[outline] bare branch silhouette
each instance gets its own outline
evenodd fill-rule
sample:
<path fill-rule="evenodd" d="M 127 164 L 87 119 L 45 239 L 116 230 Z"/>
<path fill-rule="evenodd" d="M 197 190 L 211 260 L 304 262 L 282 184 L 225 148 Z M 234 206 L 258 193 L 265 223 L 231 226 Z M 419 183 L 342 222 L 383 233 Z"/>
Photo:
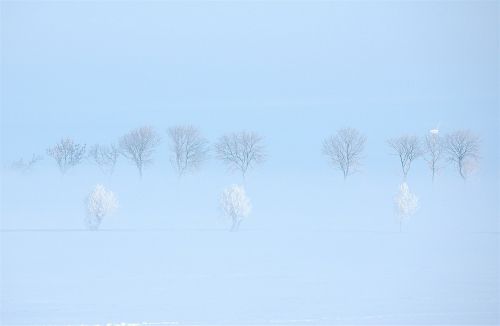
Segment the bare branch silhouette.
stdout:
<path fill-rule="evenodd" d="M 346 128 L 338 131 L 335 135 L 328 138 L 323 141 L 323 152 L 334 166 L 342 171 L 344 179 L 349 175 L 355 172 L 357 167 L 359 166 L 366 141 L 366 137 L 360 134 L 356 129 L 350 128 Z"/>
<path fill-rule="evenodd" d="M 443 167 L 440 163 L 442 160 L 445 147 L 444 148 L 444 143 L 442 139 L 437 132 L 433 133 L 429 133 L 425 138 L 423 156 L 426 162 L 427 162 L 432 173 L 432 180 L 434 181 L 436 173 Z"/>
<path fill-rule="evenodd" d="M 18 171 L 22 173 L 27 173 L 31 171 L 36 163 L 37 163 L 43 159 L 43 156 L 35 154 L 33 154 L 31 159 L 26 161 L 25 162 L 24 158 L 20 158 L 19 160 L 12 162 L 11 167 L 14 170 Z"/>
<path fill-rule="evenodd" d="M 121 137 L 119 143 L 120 153 L 126 158 L 132 161 L 136 166 L 139 172 L 140 177 L 142 177 L 144 166 L 151 163 L 153 154 L 160 141 L 160 138 L 156 131 L 150 126 L 145 126 L 133 130 Z"/>
<path fill-rule="evenodd" d="M 456 163 L 460 176 L 464 179 L 466 179 L 472 167 L 476 167 L 479 159 L 479 149 L 480 141 L 478 137 L 469 130 L 458 130 L 446 136 L 446 149 L 449 160 Z"/>
<path fill-rule="evenodd" d="M 64 138 L 57 144 L 51 148 L 47 149 L 47 154 L 53 158 L 57 163 L 61 173 L 65 174 L 69 169 L 81 163 L 85 156 L 86 144 L 80 144 L 76 143 L 70 138 Z"/>
<path fill-rule="evenodd" d="M 239 132 L 225 135 L 221 137 L 216 145 L 215 144 L 216 157 L 226 164 L 230 170 L 237 170 L 241 172 L 244 178 L 249 169 L 254 167 L 256 165 L 265 161 L 265 153 L 262 138 L 257 133 L 251 132 Z"/>
<path fill-rule="evenodd" d="M 90 158 L 96 163 L 103 173 L 109 174 L 113 174 L 115 168 L 119 153 L 118 147 L 113 144 L 108 146 L 106 145 L 96 144 L 90 148 L 89 153 Z"/>
<path fill-rule="evenodd" d="M 202 163 L 206 160 L 208 151 L 208 141 L 202 137 L 200 131 L 196 128 L 192 126 L 176 126 L 171 128 L 167 131 L 170 141 L 170 162 L 177 172 L 179 176 L 181 176 L 188 172 L 198 169 Z"/>
<path fill-rule="evenodd" d="M 400 137 L 389 139 L 388 142 L 389 146 L 393 149 L 399 158 L 404 178 L 405 180 L 407 176 L 412 163 L 412 162 L 422 154 L 419 141 L 417 137 L 413 136 L 406 135 Z"/>

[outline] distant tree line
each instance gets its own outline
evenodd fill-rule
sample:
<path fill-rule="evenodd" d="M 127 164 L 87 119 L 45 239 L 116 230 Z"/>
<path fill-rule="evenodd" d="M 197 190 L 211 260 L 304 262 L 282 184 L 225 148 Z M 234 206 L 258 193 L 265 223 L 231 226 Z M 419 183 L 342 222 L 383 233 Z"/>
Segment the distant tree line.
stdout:
<path fill-rule="evenodd" d="M 180 125 L 169 128 L 167 132 L 169 159 L 172 166 L 179 177 L 197 171 L 210 156 L 210 152 L 231 171 L 239 172 L 244 178 L 249 170 L 265 161 L 267 156 L 262 136 L 255 132 L 240 131 L 226 134 L 220 137 L 212 147 L 198 128 L 190 125 Z M 441 136 L 437 129 L 433 129 L 425 136 L 420 138 L 415 135 L 404 135 L 388 139 L 387 144 L 398 159 L 403 178 L 406 180 L 413 162 L 422 157 L 428 165 L 433 181 L 439 172 L 449 163 L 454 164 L 460 177 L 466 179 L 478 166 L 480 146 L 479 137 L 469 130 L 460 130 Z M 64 174 L 87 159 L 96 164 L 103 173 L 112 174 L 120 156 L 132 163 L 137 169 L 140 177 L 144 172 L 144 168 L 153 162 L 153 157 L 161 141 L 159 133 L 152 126 L 145 126 L 132 130 L 120 137 L 117 143 L 109 144 L 95 144 L 89 148 L 84 144 L 76 143 L 72 138 L 63 138 L 57 143 L 46 150 L 46 154 L 55 161 L 61 173 Z M 343 128 L 323 140 L 322 151 L 331 165 L 340 171 L 345 179 L 350 175 L 359 171 L 363 161 L 367 138 L 355 128 Z M 32 158 L 26 161 L 22 158 L 12 163 L 11 167 L 22 172 L 29 172 L 44 156 L 33 154 Z"/>
<path fill-rule="evenodd" d="M 480 156 L 480 139 L 470 130 L 458 130 L 442 136 L 437 129 L 432 129 L 426 136 L 404 135 L 388 139 L 387 143 L 393 154 L 397 157 L 402 173 L 403 181 L 395 198 L 395 207 L 402 229 L 402 221 L 415 213 L 418 207 L 418 197 L 410 191 L 406 180 L 413 162 L 422 157 L 429 166 L 433 182 L 438 172 L 448 163 L 454 164 L 459 175 L 465 180 L 477 167 Z M 228 171 L 238 172 L 245 181 L 246 173 L 266 160 L 267 155 L 263 137 L 255 132 L 242 131 L 224 134 L 211 146 L 199 129 L 191 125 L 180 125 L 169 128 L 166 133 L 168 144 L 169 161 L 179 178 L 200 168 L 213 151 L 215 158 L 225 165 Z M 153 162 L 153 158 L 162 140 L 160 135 L 152 126 L 144 126 L 132 130 L 120 137 L 116 143 L 108 144 L 96 144 L 87 149 L 86 144 L 80 144 L 69 138 L 63 138 L 56 144 L 46 150 L 46 154 L 55 161 L 60 172 L 64 174 L 85 160 L 89 160 L 96 164 L 103 173 L 111 175 L 114 171 L 119 157 L 123 157 L 137 168 L 138 174 L 142 178 L 145 168 Z M 361 169 L 367 140 L 365 135 L 353 128 L 343 128 L 323 140 L 322 151 L 330 164 L 341 172 L 344 179 Z M 240 223 L 251 212 L 251 204 L 243 185 L 234 184 L 223 190 L 220 199 L 221 212 L 232 221 L 231 231 L 238 230 Z M 87 197 L 85 223 L 89 229 L 96 230 L 104 217 L 117 208 L 118 202 L 113 192 L 98 184 Z M 44 157 L 33 154 L 32 158 L 26 161 L 22 158 L 12 163 L 12 168 L 26 173 Z"/>
<path fill-rule="evenodd" d="M 61 173 L 64 174 L 87 159 L 96 164 L 103 173 L 113 174 L 117 161 L 120 156 L 132 163 L 137 169 L 140 177 L 144 176 L 144 168 L 153 162 L 153 157 L 161 141 L 159 133 L 152 126 L 145 126 L 132 130 L 121 137 L 116 144 L 96 144 L 87 149 L 86 144 L 80 144 L 69 138 L 63 138 L 56 144 L 46 150 L 47 155 L 55 160 Z M 167 130 L 169 161 L 179 177 L 197 171 L 208 158 L 211 150 L 208 140 L 203 136 L 198 128 L 189 125 L 171 127 Z M 248 171 L 264 161 L 266 156 L 263 138 L 255 132 L 242 131 L 226 134 L 220 137 L 213 147 L 215 157 L 219 160 L 231 171 L 238 171 L 244 177 Z M 21 170 L 26 170 L 42 158 L 34 155 L 32 160 L 26 162 L 22 159 L 13 163 L 12 167 Z"/>

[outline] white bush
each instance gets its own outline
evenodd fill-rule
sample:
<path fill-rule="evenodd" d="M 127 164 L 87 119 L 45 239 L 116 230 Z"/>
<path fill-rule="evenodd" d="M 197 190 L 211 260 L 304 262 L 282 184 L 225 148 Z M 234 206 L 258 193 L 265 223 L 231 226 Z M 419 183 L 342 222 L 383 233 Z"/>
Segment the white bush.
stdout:
<path fill-rule="evenodd" d="M 224 190 L 221 195 L 220 204 L 223 211 L 226 216 L 231 219 L 232 223 L 231 231 L 237 231 L 242 220 L 248 216 L 251 210 L 251 206 L 249 198 L 247 197 L 243 186 L 236 185 L 232 185 Z"/>
<path fill-rule="evenodd" d="M 88 228 L 92 230 L 96 230 L 101 223 L 103 218 L 113 212 L 118 206 L 118 202 L 116 197 L 112 191 L 106 190 L 103 185 L 97 184 L 94 189 L 88 196 L 86 200 L 86 216 L 85 223 Z"/>
<path fill-rule="evenodd" d="M 400 232 L 402 228 L 402 223 L 403 219 L 407 219 L 415 213 L 418 208 L 418 200 L 417 196 L 412 193 L 411 192 L 406 181 L 400 185 L 398 193 L 395 199 L 396 209 L 399 218 L 400 226 Z"/>

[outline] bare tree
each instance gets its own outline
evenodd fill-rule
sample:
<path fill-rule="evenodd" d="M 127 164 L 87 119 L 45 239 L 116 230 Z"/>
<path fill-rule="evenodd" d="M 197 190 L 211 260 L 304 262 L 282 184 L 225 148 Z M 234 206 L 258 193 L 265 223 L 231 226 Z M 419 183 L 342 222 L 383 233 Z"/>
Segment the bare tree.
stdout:
<path fill-rule="evenodd" d="M 465 180 L 471 167 L 475 167 L 479 158 L 479 148 L 480 142 L 478 137 L 469 130 L 458 130 L 446 136 L 446 149 L 449 160 L 456 163 L 460 176 Z"/>
<path fill-rule="evenodd" d="M 419 141 L 416 136 L 410 136 L 406 135 L 400 137 L 389 139 L 388 142 L 389 146 L 394 150 L 399 157 L 402 170 L 404 178 L 406 179 L 409 170 L 412 162 L 422 154 Z"/>
<path fill-rule="evenodd" d="M 81 163 L 85 156 L 86 144 L 80 144 L 76 143 L 70 138 L 63 138 L 60 142 L 51 148 L 47 148 L 47 154 L 53 158 L 54 158 L 61 172 L 64 174 L 71 168 Z"/>
<path fill-rule="evenodd" d="M 350 128 L 338 130 L 335 136 L 331 136 L 323 141 L 323 152 L 329 159 L 333 165 L 341 170 L 345 179 L 350 174 L 354 173 L 359 165 L 362 157 L 362 153 L 366 142 L 366 137 L 360 134 L 356 129 Z"/>
<path fill-rule="evenodd" d="M 436 173 L 443 167 L 440 163 L 442 161 L 444 150 L 444 143 L 437 129 L 433 129 L 425 138 L 424 158 L 428 164 L 431 170 L 432 174 L 432 180 L 434 181 Z"/>
<path fill-rule="evenodd" d="M 87 197 L 85 205 L 86 215 L 85 223 L 87 227 L 91 230 L 97 230 L 102 221 L 105 216 L 113 212 L 118 206 L 118 202 L 116 197 L 112 191 L 108 190 L 102 185 L 98 184 Z"/>
<path fill-rule="evenodd" d="M 231 219 L 232 223 L 231 231 L 237 231 L 242 220 L 248 216 L 251 210 L 251 206 L 249 198 L 246 196 L 245 189 L 241 186 L 236 185 L 232 185 L 224 190 L 221 196 L 220 200 L 220 204 L 223 211 L 226 216 Z"/>
<path fill-rule="evenodd" d="M 33 154 L 31 159 L 26 161 L 25 162 L 24 158 L 20 158 L 19 160 L 12 162 L 11 167 L 14 170 L 18 171 L 22 173 L 27 173 L 32 170 L 33 166 L 38 162 L 43 159 L 43 156 L 39 155 Z"/>
<path fill-rule="evenodd" d="M 226 164 L 230 170 L 239 170 L 242 174 L 244 178 L 247 171 L 257 164 L 262 163 L 265 159 L 264 147 L 262 143 L 262 138 L 257 133 L 251 132 L 239 132 L 225 135 L 221 137 L 216 145 L 215 144 L 216 157 Z"/>
<path fill-rule="evenodd" d="M 152 162 L 152 156 L 160 141 L 160 138 L 156 131 L 150 126 L 146 126 L 132 130 L 120 138 L 119 145 L 120 151 L 123 156 L 133 162 L 138 169 L 140 177 L 142 177 L 144 166 Z"/>
<path fill-rule="evenodd" d="M 395 202 L 397 214 L 399 218 L 399 223 L 400 233 L 402 230 L 402 223 L 404 219 L 408 219 L 415 213 L 418 208 L 418 199 L 416 195 L 411 192 L 406 182 L 404 182 L 400 185 L 398 194 L 395 198 Z"/>
<path fill-rule="evenodd" d="M 103 173 L 109 174 L 113 174 L 115 168 L 119 153 L 118 147 L 113 144 L 109 145 L 110 146 L 97 144 L 90 148 L 89 153 L 90 158 L 97 164 Z"/>
<path fill-rule="evenodd" d="M 172 165 L 176 170 L 179 176 L 196 169 L 200 166 L 207 157 L 208 149 L 208 141 L 203 137 L 198 129 L 192 126 L 176 126 L 168 129 L 168 133 L 170 140 L 170 152 L 171 150 L 170 160 Z"/>

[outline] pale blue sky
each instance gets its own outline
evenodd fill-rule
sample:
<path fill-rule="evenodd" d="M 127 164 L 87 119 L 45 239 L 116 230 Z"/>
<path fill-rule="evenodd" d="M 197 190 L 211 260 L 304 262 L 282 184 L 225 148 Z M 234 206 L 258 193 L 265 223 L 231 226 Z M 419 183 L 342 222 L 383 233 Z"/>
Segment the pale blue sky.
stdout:
<path fill-rule="evenodd" d="M 498 104 L 499 48 L 498 3 L 494 1 L 476 2 L 380 2 L 280 3 L 68 2 L 3 2 L 2 7 L 2 151 L 7 161 L 41 151 L 62 136 L 70 136 L 87 143 L 112 141 L 130 128 L 151 123 L 161 131 L 173 124 L 187 122 L 200 126 L 210 138 L 214 139 L 224 132 L 243 128 L 258 130 L 267 137 L 277 168 L 283 161 L 304 169 L 323 163 L 319 153 L 321 140 L 339 127 L 354 126 L 367 134 L 369 141 L 368 151 L 372 166 L 386 163 L 386 138 L 406 132 L 423 134 L 439 122 L 443 132 L 458 128 L 470 128 L 479 133 L 488 151 L 485 162 L 498 163 Z M 307 153 L 307 160 L 291 159 L 290 151 Z"/>

